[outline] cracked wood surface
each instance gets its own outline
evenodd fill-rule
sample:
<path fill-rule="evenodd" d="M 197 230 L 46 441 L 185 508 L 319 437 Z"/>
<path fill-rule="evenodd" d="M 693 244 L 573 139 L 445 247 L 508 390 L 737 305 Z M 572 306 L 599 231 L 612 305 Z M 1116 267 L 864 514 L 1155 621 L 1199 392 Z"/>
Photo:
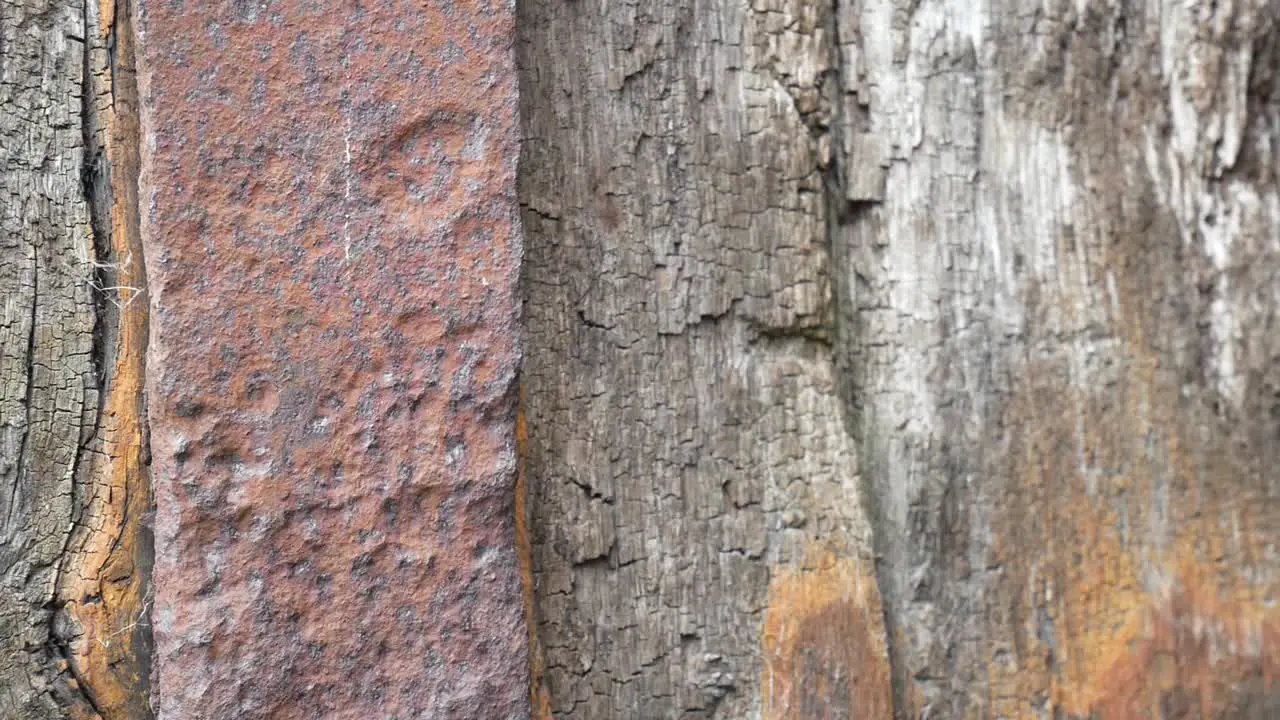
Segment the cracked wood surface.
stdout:
<path fill-rule="evenodd" d="M 845 427 L 831 343 L 834 311 L 828 241 L 831 136 L 837 75 L 832 7 L 810 1 L 585 3 L 532 0 L 523 4 L 519 23 L 524 139 L 521 188 L 526 236 L 526 359 L 523 378 L 529 439 L 527 465 L 540 678 L 548 713 L 561 717 L 761 717 L 884 715 L 890 702 L 885 642 L 853 441 Z"/>
<path fill-rule="evenodd" d="M 98 335 L 95 358 L 102 380 L 102 406 L 91 454 L 87 453 L 88 477 L 83 489 L 82 517 L 68 545 L 68 570 L 62 574 L 59 590 L 71 634 L 66 650 L 72 669 L 103 720 L 145 720 L 150 717 L 151 628 L 150 624 L 152 544 L 150 535 L 152 506 L 143 386 L 149 311 L 138 212 L 139 137 L 132 0 L 91 0 L 86 5 L 89 100 L 85 108 L 85 129 L 90 157 L 86 180 L 97 244 Z"/>
<path fill-rule="evenodd" d="M 1280 345 L 1275 338 L 1280 242 L 1275 149 L 1279 114 L 1276 2 L 919 2 L 914 0 L 597 3 L 529 0 L 520 12 L 524 130 L 521 194 L 525 209 L 529 524 L 540 656 L 535 691 L 555 717 L 1268 718 L 1280 713 L 1278 586 Z M 868 542 L 876 549 L 875 587 L 868 588 Z"/>
<path fill-rule="evenodd" d="M 1267 718 L 1280 714 L 1280 614 L 1274 602 L 1280 587 L 1280 335 L 1280 189 L 1277 184 L 1280 107 L 1280 3 L 1052 2 L 1032 6 L 1009 2 L 863 3 L 841 8 L 839 34 L 846 58 L 844 116 L 857 119 L 858 132 L 846 144 L 849 200 L 858 202 L 837 235 L 842 358 L 862 467 L 870 483 L 900 717 Z"/>
<path fill-rule="evenodd" d="M 1276 464 L 1280 206 L 1277 179 L 1277 2 L 1175 3 L 758 0 L 595 4 L 529 0 L 521 7 L 528 356 L 522 437 L 527 516 L 508 528 L 511 355 L 486 368 L 471 345 L 441 345 L 452 388 L 437 414 L 475 412 L 497 435 L 441 440 L 443 467 L 483 445 L 498 457 L 492 488 L 428 501 L 436 535 L 448 538 L 458 507 L 481 518 L 497 549 L 526 540 L 537 713 L 565 717 L 759 717 L 1270 718 L 1280 714 Z M 146 437 L 141 394 L 147 317 L 133 289 L 145 287 L 132 190 L 136 166 L 126 2 L 78 5 L 27 0 L 0 5 L 5 185 L 0 366 L 0 718 L 145 717 L 147 668 Z M 189 594 L 175 581 L 164 626 L 176 666 L 215 668 L 236 630 L 258 635 L 235 645 L 267 689 L 191 684 L 170 669 L 169 717 L 289 716 L 331 703 L 343 682 L 310 672 L 309 700 L 273 706 L 290 681 L 255 662 L 302 636 L 319 657 L 335 647 L 305 612 L 310 578 L 331 600 L 337 568 L 280 538 L 296 529 L 310 543 L 313 516 L 359 525 L 351 579 L 337 582 L 340 599 L 364 586 L 403 635 L 370 646 L 379 652 L 421 634 L 412 566 L 384 584 L 385 539 L 360 488 L 295 500 L 278 484 L 242 495 L 232 460 L 258 456 L 227 427 L 253 432 L 313 418 L 270 362 L 243 382 L 189 371 L 193 386 L 231 391 L 195 401 L 163 382 L 167 490 L 180 486 L 174 462 L 202 462 L 206 491 L 169 518 L 170 571 L 201 556 Z M 366 156 L 386 118 L 373 113 L 314 129 L 365 175 L 334 173 L 315 180 L 343 215 L 310 204 L 307 217 L 361 261 L 365 214 L 426 192 L 395 159 L 433 124 L 393 124 L 391 146 Z M 345 708 L 357 716 L 425 709 L 409 675 L 438 682 L 435 713 L 494 715 L 479 697 L 523 713 L 518 692 L 482 694 L 453 677 L 434 646 L 423 668 L 388 668 Z M 361 425 L 372 407 L 395 449 L 412 446 L 396 405 L 372 390 L 270 446 L 291 470 L 313 431 Z M 231 16 L 156 41 L 203 37 L 205 61 L 277 18 L 240 3 Z M 272 78 L 213 74 L 194 101 L 268 100 Z M 222 559 L 246 517 L 290 577 L 271 575 L 246 554 L 228 571 Z M 203 315 L 171 345 L 201 358 L 199 335 L 221 321 L 174 282 L 175 311 Z M 269 304 L 253 257 L 211 297 Z M 489 291 L 464 284 L 449 287 L 444 327 L 466 326 Z M 230 199 L 251 212 L 255 232 L 284 221 L 256 184 Z M 453 114 L 442 155 L 474 161 L 479 135 Z M 184 231 L 193 264 L 206 230 L 173 201 L 152 209 Z M 497 586 L 496 605 L 515 608 L 515 553 L 499 549 Z M 378 369 L 408 363 L 395 333 L 365 342 Z M 299 103 L 327 87 L 314 55 L 303 52 Z M 162 193 L 202 178 L 235 153 L 179 168 Z M 299 179 L 274 155 L 263 168 L 272 184 Z M 505 613 L 498 632 L 522 648 L 517 612 Z M 413 8 L 393 3 L 369 18 L 413 20 Z M 461 40 L 440 48 L 442 65 L 474 50 Z M 359 390 L 362 374 L 308 369 Z M 345 467 L 316 482 L 357 483 L 364 476 Z M 347 46 L 316 32 L 292 48 Z M 171 282 L 177 248 L 155 243 Z M 366 443 L 353 468 L 385 465 Z M 306 315 L 284 318 L 297 335 L 318 323 Z M 328 256 L 317 250 L 314 280 L 330 278 Z M 249 132 L 231 118 L 216 133 Z M 177 543 L 176 522 L 198 540 Z M 458 607 L 436 594 L 428 608 Z"/>
<path fill-rule="evenodd" d="M 5 303 L 0 350 L 0 465 L 5 487 L 0 597 L 0 718 L 96 717 L 106 720 L 149 718 L 146 600 L 148 553 L 144 521 L 149 502 L 144 456 L 141 364 L 146 332 L 146 302 L 130 302 L 144 290 L 136 218 L 136 107 L 133 103 L 131 35 L 128 26 L 129 3 L 18 2 L 0 8 L 0 44 L 5 112 L 0 145 L 5 167 L 0 287 Z"/>
<path fill-rule="evenodd" d="M 98 389 L 93 356 L 95 254 L 89 207 L 82 181 L 85 153 L 83 102 L 86 26 L 82 5 L 54 0 L 24 0 L 0 4 L 0 153 L 5 195 L 0 211 L 0 291 L 4 304 L 0 324 L 0 717 L 29 720 L 91 714 L 93 709 L 78 688 L 65 657 L 65 639 L 55 632 L 59 575 L 75 568 L 67 552 L 87 481 L 83 456 L 96 428 Z"/>

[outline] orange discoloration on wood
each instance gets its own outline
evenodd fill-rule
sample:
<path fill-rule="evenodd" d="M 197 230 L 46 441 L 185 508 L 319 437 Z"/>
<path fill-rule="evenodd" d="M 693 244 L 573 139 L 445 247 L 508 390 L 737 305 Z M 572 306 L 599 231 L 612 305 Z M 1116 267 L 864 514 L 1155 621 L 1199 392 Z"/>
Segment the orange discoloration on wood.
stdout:
<path fill-rule="evenodd" d="M 1142 630 L 1129 641 L 1130 650 L 1111 665 L 1100 667 L 1092 679 L 1102 692 L 1090 709 L 1101 720 L 1129 718 L 1270 718 L 1280 707 L 1280 689 L 1277 685 L 1280 663 L 1275 648 L 1280 647 L 1280 616 L 1274 608 L 1266 609 L 1256 593 L 1220 587 L 1202 565 L 1179 577 L 1174 592 L 1147 607 Z"/>
<path fill-rule="evenodd" d="M 893 718 L 890 673 L 880 597 L 872 567 L 858 560 L 823 553 L 803 568 L 776 568 L 771 580 L 763 632 L 763 669 L 761 683 L 763 717 L 773 720 L 857 717 L 872 720 Z"/>
<path fill-rule="evenodd" d="M 110 36 L 113 30 L 116 18 L 116 8 L 118 0 L 97 0 L 98 6 L 98 16 L 100 20 L 98 30 L 101 37 L 105 38 Z"/>
<path fill-rule="evenodd" d="M 151 558 L 149 531 L 143 524 L 152 502 L 145 455 L 146 427 L 143 389 L 148 328 L 148 307 L 138 214 L 137 179 L 139 165 L 137 100 L 130 4 L 126 2 L 106 2 L 101 4 L 103 34 L 114 34 L 115 66 L 102 77 L 112 98 L 105 112 L 105 150 L 111 171 L 110 242 L 110 275 L 116 287 L 105 289 L 110 307 L 100 321 L 108 324 L 104 342 L 112 343 L 100 428 L 101 454 L 94 458 L 84 515 L 60 590 L 68 613 L 81 634 L 70 648 L 70 661 L 76 677 L 103 720 L 138 720 L 149 717 L 149 581 Z"/>
<path fill-rule="evenodd" d="M 1009 408 L 1018 451 L 1010 452 L 1011 478 L 1017 478 L 994 528 L 998 585 L 988 612 L 1013 645 L 993 647 L 989 655 L 990 709 L 995 716 L 1013 718 L 1057 717 L 1126 720 L 1133 718 L 1265 718 L 1280 709 L 1280 615 L 1274 601 L 1278 586 L 1274 565 L 1265 560 L 1273 552 L 1275 512 L 1261 489 L 1212 436 L 1229 437 L 1231 430 L 1196 424 L 1195 408 L 1183 407 L 1136 329 L 1124 347 L 1125 369 L 1114 388 L 1063 390 L 1050 367 L 1031 367 L 1024 391 Z"/>
<path fill-rule="evenodd" d="M 536 589 L 533 568 L 533 560 L 528 511 L 528 480 L 526 468 L 528 445 L 528 433 L 524 405 L 524 388 L 520 388 L 520 403 L 517 413 L 516 430 L 518 450 L 518 469 L 515 501 L 517 546 L 521 572 L 524 605 L 529 647 L 529 666 L 530 700 L 534 720 L 551 720 L 552 716 L 549 694 L 544 683 L 545 663 L 537 635 L 536 610 Z"/>

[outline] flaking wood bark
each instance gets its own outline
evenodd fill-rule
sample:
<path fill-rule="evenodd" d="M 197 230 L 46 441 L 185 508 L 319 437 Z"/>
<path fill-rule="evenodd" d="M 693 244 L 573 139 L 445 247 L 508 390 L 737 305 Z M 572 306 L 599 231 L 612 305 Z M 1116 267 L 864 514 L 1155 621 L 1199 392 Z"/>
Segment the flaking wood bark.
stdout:
<path fill-rule="evenodd" d="M 0 64 L 3 86 L 0 143 L 6 200 L 0 207 L 0 294 L 5 300 L 0 335 L 0 524 L 0 718 L 148 718 L 146 585 L 148 545 L 142 520 L 150 505 L 145 475 L 140 378 L 146 330 L 146 302 L 131 302 L 145 289 L 136 244 L 136 110 L 132 103 L 132 55 L 127 3 L 90 3 L 31 0 L 0 6 Z"/>
<path fill-rule="evenodd" d="M 1277 195 L 1277 3 L 796 1 L 600 3 L 527 0 L 519 22 L 525 140 L 521 182 L 527 247 L 525 401 L 531 547 L 544 714 L 566 717 L 1266 718 L 1280 713 L 1278 583 L 1280 383 L 1276 309 L 1280 302 L 1280 199 Z M 876 548 L 876 581 L 868 583 L 868 543 Z"/>

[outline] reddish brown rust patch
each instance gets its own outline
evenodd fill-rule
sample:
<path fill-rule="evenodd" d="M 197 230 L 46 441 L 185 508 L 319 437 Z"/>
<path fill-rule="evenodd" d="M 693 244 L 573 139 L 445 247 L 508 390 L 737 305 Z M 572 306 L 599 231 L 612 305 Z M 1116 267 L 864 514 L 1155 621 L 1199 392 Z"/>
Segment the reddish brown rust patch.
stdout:
<path fill-rule="evenodd" d="M 148 389 L 156 496 L 156 697 L 163 718 L 517 718 L 528 714 L 526 640 L 513 518 L 519 241 L 514 181 L 517 141 L 511 6 L 482 0 L 430 3 L 377 0 L 337 4 L 297 0 L 263 3 L 142 2 L 143 226 L 153 310 Z"/>

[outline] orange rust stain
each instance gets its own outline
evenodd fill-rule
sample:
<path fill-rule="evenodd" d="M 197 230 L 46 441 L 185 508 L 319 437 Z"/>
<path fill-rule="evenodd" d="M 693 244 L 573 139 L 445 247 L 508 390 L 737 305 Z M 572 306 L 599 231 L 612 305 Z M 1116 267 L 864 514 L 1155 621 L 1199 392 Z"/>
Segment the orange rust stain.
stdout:
<path fill-rule="evenodd" d="M 769 584 L 768 603 L 763 630 L 763 665 L 761 683 L 763 717 L 769 720 L 795 719 L 800 720 L 853 717 L 880 720 L 893 718 L 890 672 L 880 595 L 870 563 L 819 551 L 813 561 L 800 568 L 776 567 Z"/>
<path fill-rule="evenodd" d="M 1177 391 L 1158 375 L 1156 357 L 1141 351 L 1141 337 L 1133 337 L 1126 348 L 1128 365 L 1118 389 L 1064 390 L 1054 379 L 1054 367 L 1033 367 L 1006 420 L 1020 447 L 1009 455 L 1011 486 L 994 524 L 995 562 L 1002 574 L 988 605 L 993 641 L 988 656 L 989 695 L 978 704 L 994 717 L 1039 718 L 1051 711 L 1063 718 L 1100 720 L 1274 717 L 1280 710 L 1280 608 L 1276 607 L 1277 576 L 1266 561 L 1275 509 L 1246 482 L 1235 460 L 1203 436 L 1203 424 L 1177 403 Z"/>
<path fill-rule="evenodd" d="M 521 570 L 525 619 L 528 635 L 530 674 L 530 699 L 534 720 L 551 720 L 552 716 L 549 694 L 544 683 L 545 663 L 538 639 L 535 585 L 534 581 L 531 536 L 529 528 L 528 485 L 526 462 L 528 447 L 528 436 L 524 404 L 524 389 L 521 385 L 516 427 L 518 450 L 518 468 L 515 504 L 517 549 Z"/>
<path fill-rule="evenodd" d="M 1110 665 L 1099 667 L 1094 682 L 1104 690 L 1091 709 L 1100 720 L 1127 718 L 1254 718 L 1273 717 L 1280 708 L 1277 682 L 1280 660 L 1275 648 L 1280 647 L 1280 615 L 1274 609 L 1268 610 L 1248 592 L 1218 587 L 1213 579 L 1204 577 L 1205 566 L 1187 568 L 1177 583 L 1177 589 L 1148 608 L 1141 633 L 1130 639 L 1131 651 Z"/>
<path fill-rule="evenodd" d="M 99 9 L 99 19 L 100 27 L 98 28 L 100 36 L 104 38 L 108 37 L 112 31 L 116 17 L 116 7 L 118 0 L 97 0 Z"/>
<path fill-rule="evenodd" d="M 150 551 L 142 521 L 151 508 L 151 495 L 144 454 L 146 440 L 143 392 L 148 325 L 148 303 L 137 210 L 138 130 L 136 91 L 132 72 L 134 52 L 129 2 L 105 2 L 101 16 L 104 35 L 115 29 L 116 72 L 106 74 L 113 100 L 105 114 L 106 152 L 111 165 L 112 206 L 110 210 L 111 252 L 115 266 L 114 307 L 99 322 L 114 323 L 114 362 L 109 374 L 100 425 L 101 454 L 95 456 L 87 489 L 86 507 L 59 591 L 81 636 L 69 647 L 71 668 L 84 692 L 91 697 L 103 720 L 132 720 L 151 717 L 149 705 L 148 590 Z"/>

